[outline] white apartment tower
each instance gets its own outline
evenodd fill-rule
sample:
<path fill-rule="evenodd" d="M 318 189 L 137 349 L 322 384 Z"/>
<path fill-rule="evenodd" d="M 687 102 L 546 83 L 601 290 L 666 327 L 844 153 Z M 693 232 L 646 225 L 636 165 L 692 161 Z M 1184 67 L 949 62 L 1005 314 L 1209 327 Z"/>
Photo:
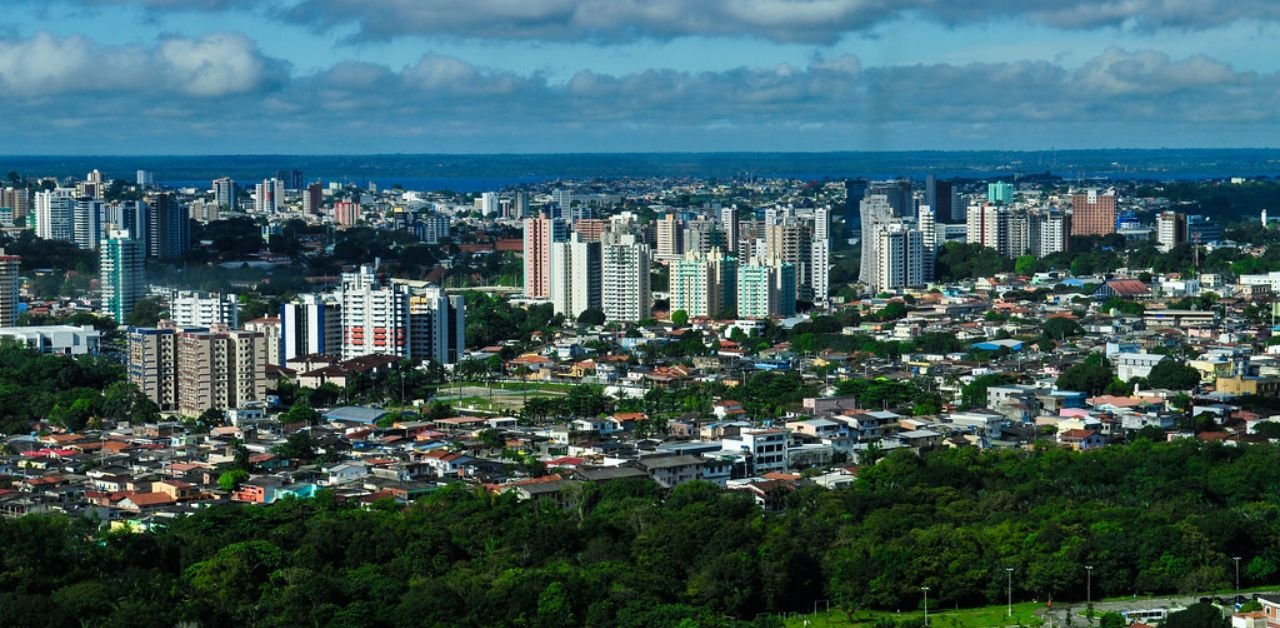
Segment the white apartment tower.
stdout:
<path fill-rule="evenodd" d="M 871 286 L 875 284 L 878 255 L 877 247 L 879 243 L 876 235 L 881 227 L 895 220 L 893 208 L 890 204 L 887 196 L 879 194 L 864 197 L 860 202 L 860 216 L 861 262 L 859 280 L 864 285 Z"/>
<path fill-rule="evenodd" d="M 895 291 L 924 284 L 924 259 L 925 255 L 923 234 L 899 222 L 880 227 L 875 236 L 877 256 L 874 280 L 872 284 L 876 291 Z"/>
<path fill-rule="evenodd" d="M 554 242 L 551 246 L 550 275 L 551 300 L 555 311 L 571 319 L 576 319 L 587 309 L 602 309 L 602 254 L 601 243 L 584 240 L 581 233 L 574 232 L 566 242 Z"/>
<path fill-rule="evenodd" d="M 1011 251 L 1009 237 L 1009 212 L 1006 208 L 990 203 L 970 204 L 967 214 L 967 231 L 966 242 L 975 243 L 995 250 L 1002 255 L 1009 256 Z"/>
<path fill-rule="evenodd" d="M 829 278 L 830 266 L 830 240 L 829 236 L 830 220 L 830 210 L 826 208 L 819 208 L 814 211 L 813 235 L 810 247 L 811 255 L 810 263 L 811 281 L 814 303 L 824 304 L 829 300 L 830 284 Z"/>
<path fill-rule="evenodd" d="M 649 247 L 633 234 L 609 234 L 602 243 L 602 309 L 608 321 L 635 322 L 649 318 L 651 306 L 650 279 L 651 256 Z"/>
<path fill-rule="evenodd" d="M 37 192 L 35 197 L 36 235 L 41 239 L 72 241 L 74 236 L 73 215 L 75 202 L 73 189 L 65 188 L 41 191 Z"/>
<path fill-rule="evenodd" d="M 340 291 L 342 314 L 342 338 L 341 355 L 344 360 L 372 354 L 379 354 L 409 357 L 408 319 L 409 315 L 409 291 L 405 285 L 385 284 L 380 280 L 372 266 L 364 265 L 355 273 L 343 273 Z"/>
<path fill-rule="evenodd" d="M 184 328 L 197 327 L 211 327 L 219 324 L 234 328 L 239 327 L 237 297 L 233 294 L 213 293 L 175 290 L 171 292 L 169 300 L 169 318 L 173 320 L 177 326 Z"/>

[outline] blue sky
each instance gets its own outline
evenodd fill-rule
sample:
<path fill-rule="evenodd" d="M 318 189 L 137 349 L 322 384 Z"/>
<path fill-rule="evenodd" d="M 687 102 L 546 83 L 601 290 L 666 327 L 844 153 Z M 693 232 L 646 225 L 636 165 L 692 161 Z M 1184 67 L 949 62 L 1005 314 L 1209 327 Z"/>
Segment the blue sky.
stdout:
<path fill-rule="evenodd" d="M 1269 0 L 974 0 L 956 4 L 928 0 L 430 0 L 11 0 L 0 23 L 0 127 L 8 153 L 98 153 L 556 152 L 567 151 L 987 149 L 1274 146 L 1280 143 L 1273 114 L 1280 109 L 1280 6 Z"/>

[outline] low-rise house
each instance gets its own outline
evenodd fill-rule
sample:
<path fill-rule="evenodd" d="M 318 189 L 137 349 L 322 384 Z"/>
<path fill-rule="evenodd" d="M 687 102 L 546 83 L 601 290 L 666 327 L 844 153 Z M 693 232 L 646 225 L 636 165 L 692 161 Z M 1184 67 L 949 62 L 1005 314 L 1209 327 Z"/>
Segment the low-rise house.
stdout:
<path fill-rule="evenodd" d="M 1114 359 L 1117 370 L 1117 377 L 1121 380 L 1126 382 L 1134 378 L 1148 378 L 1152 369 L 1163 360 L 1168 359 L 1166 355 L 1145 353 L 1119 353 Z"/>
<path fill-rule="evenodd" d="M 722 446 L 725 451 L 746 453 L 750 457 L 753 473 L 761 474 L 773 471 L 785 471 L 788 467 L 787 443 L 788 437 L 786 430 L 776 429 L 749 429 L 741 431 L 737 437 L 723 439 Z"/>
<path fill-rule="evenodd" d="M 1076 429 L 1070 429 L 1057 434 L 1057 439 L 1059 444 L 1069 447 L 1077 451 L 1084 451 L 1104 446 L 1105 442 L 1100 434 L 1094 430 Z"/>
<path fill-rule="evenodd" d="M 641 457 L 637 462 L 637 466 L 646 472 L 660 485 L 665 488 L 672 488 L 681 483 L 702 479 L 703 475 L 702 471 L 707 462 L 696 455 L 678 454 L 676 455 L 654 455 Z"/>
<path fill-rule="evenodd" d="M 337 486 L 351 482 L 364 477 L 369 473 L 368 468 L 364 463 L 358 462 L 348 462 L 335 465 L 327 469 L 324 477 L 323 484 L 327 486 Z"/>

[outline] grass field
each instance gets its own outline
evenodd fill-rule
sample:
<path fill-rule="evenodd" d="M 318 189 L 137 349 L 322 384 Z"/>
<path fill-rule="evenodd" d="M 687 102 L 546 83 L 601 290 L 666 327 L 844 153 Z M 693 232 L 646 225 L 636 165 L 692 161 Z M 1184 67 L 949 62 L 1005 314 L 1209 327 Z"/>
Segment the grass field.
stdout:
<path fill-rule="evenodd" d="M 1034 613 L 1044 607 L 1044 603 L 1020 603 L 1013 605 L 1013 617 L 1008 617 L 1006 605 L 966 609 L 947 609 L 929 610 L 929 624 L 940 628 L 961 627 L 966 628 L 1020 626 L 1041 626 L 1041 620 Z M 894 621 L 915 620 L 923 619 L 923 611 L 919 610 L 898 613 L 875 611 L 863 611 L 856 613 L 852 622 L 840 611 L 834 609 L 828 612 L 821 612 L 815 615 L 794 615 L 786 619 L 786 626 L 804 627 L 806 619 L 812 628 L 837 627 L 853 627 L 870 628 L 880 619 L 890 619 Z"/>

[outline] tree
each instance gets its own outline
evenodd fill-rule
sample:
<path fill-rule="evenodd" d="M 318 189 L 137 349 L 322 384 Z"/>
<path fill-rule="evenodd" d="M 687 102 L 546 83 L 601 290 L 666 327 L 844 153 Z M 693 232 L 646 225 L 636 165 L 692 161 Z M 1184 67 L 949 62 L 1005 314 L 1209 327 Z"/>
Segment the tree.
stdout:
<path fill-rule="evenodd" d="M 965 408 L 982 408 L 987 406 L 987 389 L 991 386 L 996 386 L 1014 383 L 1013 377 L 1003 373 L 996 373 L 977 377 L 961 389 L 962 397 L 962 402 Z"/>
<path fill-rule="evenodd" d="M 314 459 L 316 455 L 317 443 L 308 431 L 298 431 L 288 436 L 285 443 L 275 446 L 271 451 L 277 455 L 292 460 L 300 460 L 305 461 Z"/>
<path fill-rule="evenodd" d="M 1128 626 L 1128 622 L 1121 613 L 1109 612 L 1102 615 L 1099 622 L 1100 628 L 1125 628 Z"/>
<path fill-rule="evenodd" d="M 1071 366 L 1059 376 L 1056 383 L 1059 389 L 1083 392 L 1090 395 L 1099 395 L 1112 383 L 1114 376 L 1109 363 L 1101 354 L 1093 353 L 1084 361 Z"/>
<path fill-rule="evenodd" d="M 603 325 L 606 321 L 606 317 L 603 311 L 598 308 L 589 308 L 584 310 L 577 318 L 577 322 L 584 325 L 593 326 Z"/>
<path fill-rule="evenodd" d="M 122 381 L 111 384 L 103 393 L 103 404 L 102 413 L 104 418 L 116 421 L 126 421 L 136 424 L 154 422 L 159 420 L 159 410 L 156 404 L 142 393 L 138 387 L 130 382 Z"/>
<path fill-rule="evenodd" d="M 230 492 L 235 490 L 242 483 L 250 477 L 248 472 L 243 469 L 232 469 L 219 475 L 218 482 L 219 488 L 224 491 Z"/>
<path fill-rule="evenodd" d="M 1230 620 L 1225 617 L 1220 609 L 1210 604 L 1198 603 L 1192 605 L 1181 611 L 1170 613 L 1165 621 L 1161 623 L 1161 628 L 1226 628 L 1231 625 Z"/>
<path fill-rule="evenodd" d="M 168 314 L 167 309 L 162 301 L 154 297 L 146 297 L 137 301 L 126 317 L 125 321 L 128 325 L 140 327 L 152 327 L 162 318 Z"/>
<path fill-rule="evenodd" d="M 319 412 L 314 409 L 306 399 L 301 399 L 292 405 L 286 413 L 280 419 L 285 423 L 301 423 L 309 426 L 317 424 L 321 418 Z"/>
<path fill-rule="evenodd" d="M 677 309 L 671 315 L 671 320 L 674 326 L 679 327 L 683 327 L 687 325 L 689 321 L 689 317 L 688 312 L 682 309 Z"/>
<path fill-rule="evenodd" d="M 1156 388 L 1174 390 L 1193 390 L 1200 382 L 1200 372 L 1194 368 L 1172 359 L 1164 359 L 1154 366 L 1147 378 L 1149 385 Z"/>
<path fill-rule="evenodd" d="M 1047 319 L 1042 325 L 1042 333 L 1046 338 L 1058 340 L 1062 340 L 1068 337 L 1083 335 L 1085 331 L 1081 325 L 1075 321 L 1069 318 L 1060 316 Z"/>
<path fill-rule="evenodd" d="M 1014 269 L 1015 272 L 1019 274 L 1029 274 L 1035 272 L 1037 265 L 1037 258 L 1032 255 L 1023 255 L 1016 258 Z"/>

